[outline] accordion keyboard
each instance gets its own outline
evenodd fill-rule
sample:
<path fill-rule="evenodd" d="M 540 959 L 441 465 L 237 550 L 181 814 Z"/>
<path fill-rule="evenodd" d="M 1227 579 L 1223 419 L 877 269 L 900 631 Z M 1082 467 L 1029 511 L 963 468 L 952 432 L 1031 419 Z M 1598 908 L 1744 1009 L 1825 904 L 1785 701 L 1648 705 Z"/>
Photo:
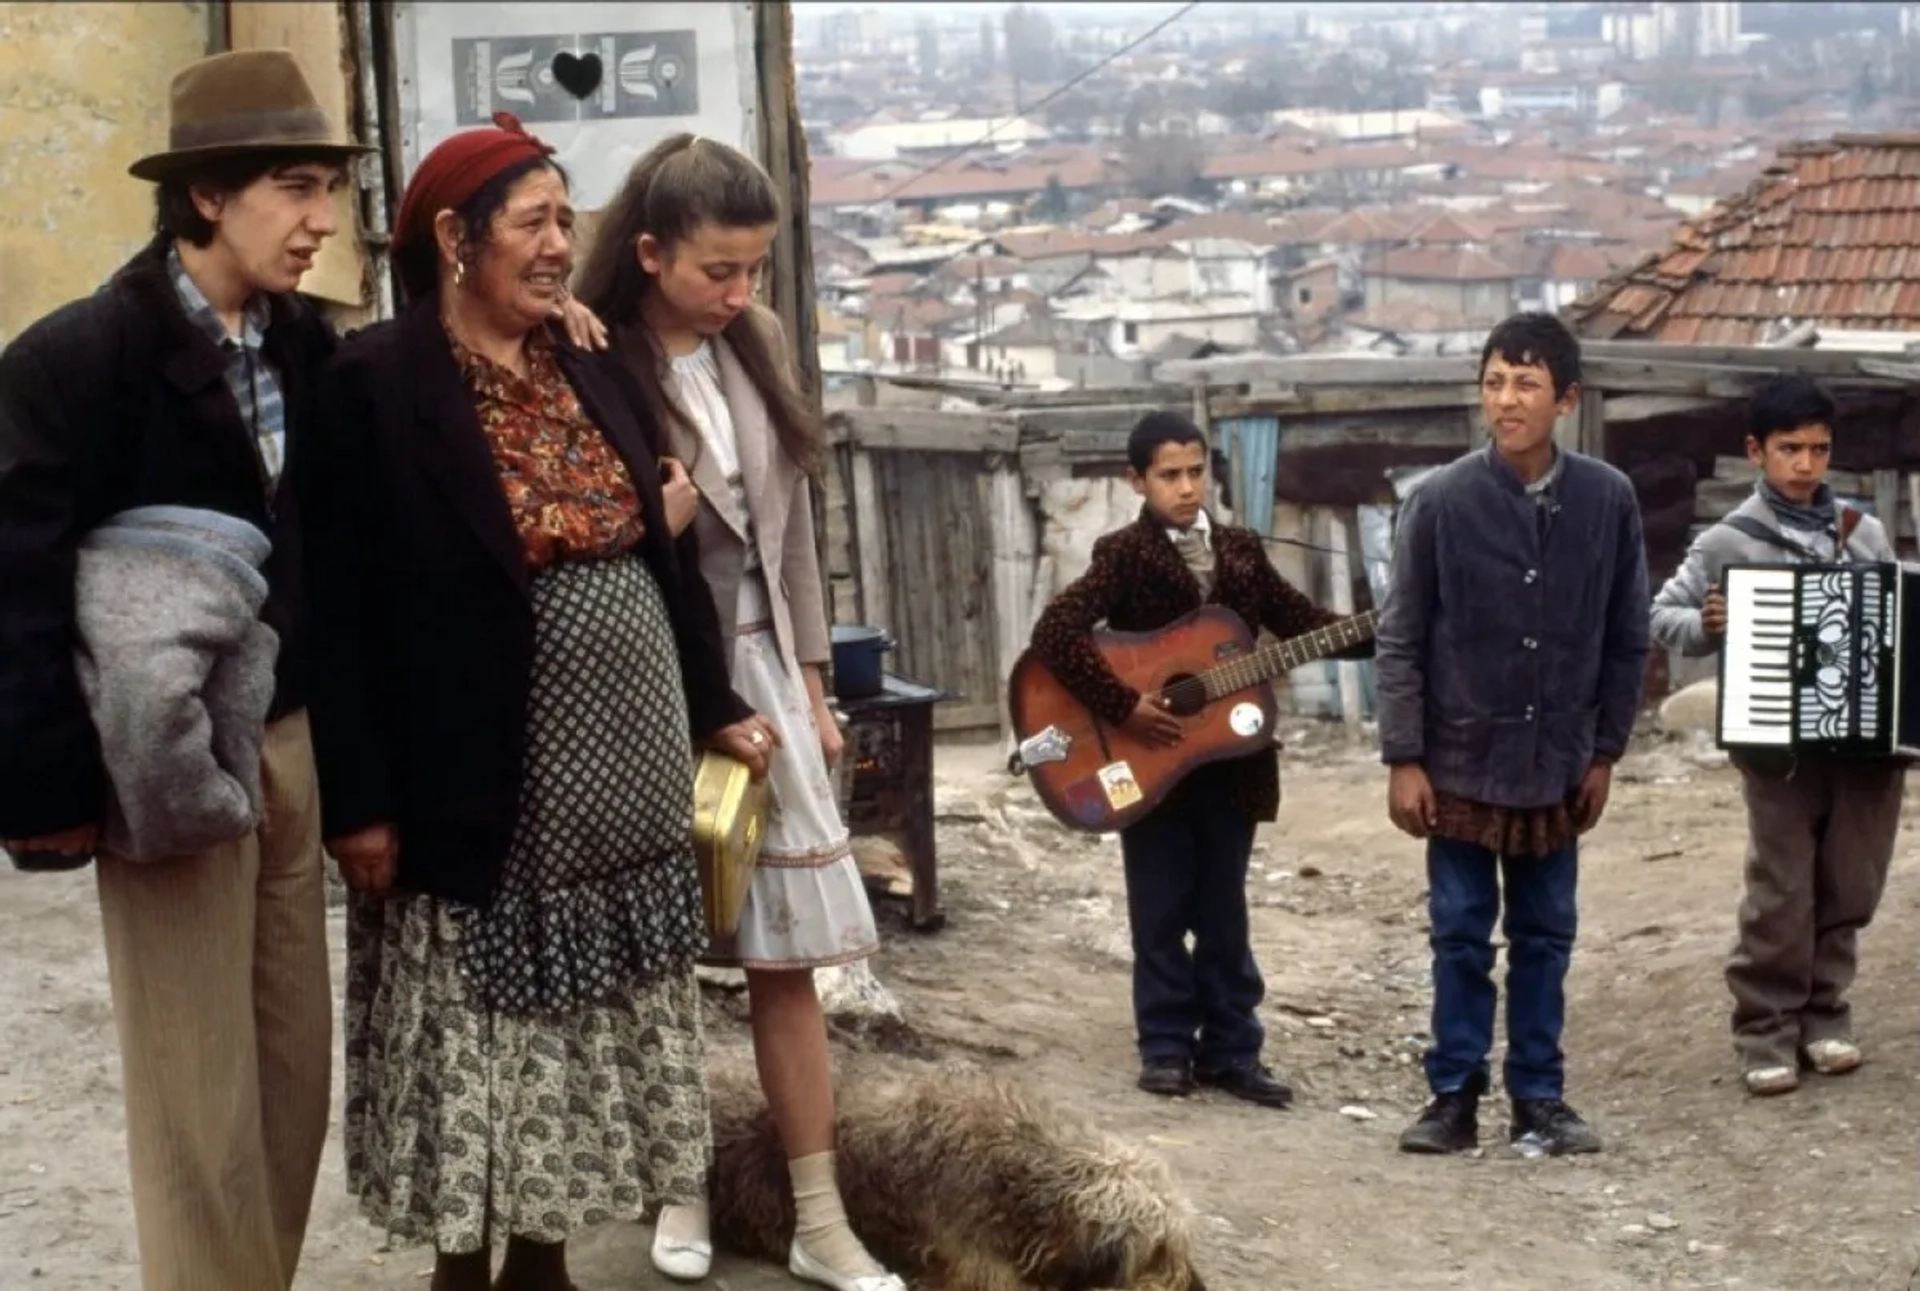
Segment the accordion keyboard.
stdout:
<path fill-rule="evenodd" d="M 1722 740 L 1730 744 L 1790 746 L 1793 742 L 1793 644 L 1795 635 L 1796 581 L 1792 567 L 1773 569 L 1742 569 L 1725 586 L 1728 625 L 1720 700 Z"/>

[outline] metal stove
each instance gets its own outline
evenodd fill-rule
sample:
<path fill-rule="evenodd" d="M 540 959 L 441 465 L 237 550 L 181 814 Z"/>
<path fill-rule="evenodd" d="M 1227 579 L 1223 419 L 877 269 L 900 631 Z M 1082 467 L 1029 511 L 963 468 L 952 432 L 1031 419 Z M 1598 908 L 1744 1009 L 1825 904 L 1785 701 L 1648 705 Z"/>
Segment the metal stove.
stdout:
<path fill-rule="evenodd" d="M 944 925 L 945 915 L 940 907 L 933 809 L 933 706 L 952 696 L 886 672 L 881 693 L 870 696 L 836 699 L 846 739 L 840 787 L 841 804 L 850 832 L 857 837 L 882 837 L 898 847 L 912 875 L 911 921 L 916 930 L 935 931 Z"/>

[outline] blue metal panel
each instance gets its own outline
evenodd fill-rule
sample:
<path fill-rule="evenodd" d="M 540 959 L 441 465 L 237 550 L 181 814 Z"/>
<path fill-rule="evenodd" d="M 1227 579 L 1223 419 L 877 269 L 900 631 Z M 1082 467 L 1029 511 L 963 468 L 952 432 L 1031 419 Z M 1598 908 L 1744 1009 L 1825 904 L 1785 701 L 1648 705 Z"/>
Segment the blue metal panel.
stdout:
<path fill-rule="evenodd" d="M 1216 444 L 1227 460 L 1238 522 L 1266 536 L 1273 537 L 1277 460 L 1282 436 L 1278 417 L 1244 417 L 1222 419 L 1215 425 Z M 1376 704 L 1376 685 L 1372 660 L 1362 660 L 1358 664 L 1361 687 L 1362 716 L 1372 717 Z M 1329 695 L 1337 695 L 1339 663 L 1326 659 L 1301 670 L 1302 674 L 1318 674 Z M 1302 712 L 1300 687 L 1288 686 L 1285 697 L 1292 711 Z M 1328 710 L 1316 706 L 1312 711 L 1337 711 L 1337 697 Z M 1366 560 L 1364 543 L 1353 557 Z"/>
<path fill-rule="evenodd" d="M 1224 418 L 1217 426 L 1219 439 L 1227 457 L 1237 521 L 1271 537 L 1275 496 L 1274 492 L 1280 436 L 1279 420 L 1275 417 Z"/>

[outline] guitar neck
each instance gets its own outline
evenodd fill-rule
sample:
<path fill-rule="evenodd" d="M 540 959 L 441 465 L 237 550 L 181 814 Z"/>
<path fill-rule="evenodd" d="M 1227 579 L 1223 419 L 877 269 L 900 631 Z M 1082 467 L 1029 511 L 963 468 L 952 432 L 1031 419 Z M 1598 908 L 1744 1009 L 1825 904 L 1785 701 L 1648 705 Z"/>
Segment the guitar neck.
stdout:
<path fill-rule="evenodd" d="M 1273 679 L 1296 668 L 1365 642 L 1374 635 L 1378 614 L 1377 610 L 1368 610 L 1299 636 L 1271 644 L 1211 669 L 1205 675 L 1209 699 L 1216 699 Z"/>

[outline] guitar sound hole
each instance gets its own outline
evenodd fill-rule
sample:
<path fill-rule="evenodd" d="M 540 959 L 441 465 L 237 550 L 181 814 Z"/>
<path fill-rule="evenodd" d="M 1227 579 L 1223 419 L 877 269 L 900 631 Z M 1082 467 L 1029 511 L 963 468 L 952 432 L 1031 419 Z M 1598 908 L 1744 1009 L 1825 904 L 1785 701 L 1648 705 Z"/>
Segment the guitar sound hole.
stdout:
<path fill-rule="evenodd" d="M 1197 715 L 1206 704 L 1205 682 L 1189 674 L 1180 674 L 1167 678 L 1160 691 L 1167 702 L 1167 709 L 1177 717 L 1187 718 Z"/>

